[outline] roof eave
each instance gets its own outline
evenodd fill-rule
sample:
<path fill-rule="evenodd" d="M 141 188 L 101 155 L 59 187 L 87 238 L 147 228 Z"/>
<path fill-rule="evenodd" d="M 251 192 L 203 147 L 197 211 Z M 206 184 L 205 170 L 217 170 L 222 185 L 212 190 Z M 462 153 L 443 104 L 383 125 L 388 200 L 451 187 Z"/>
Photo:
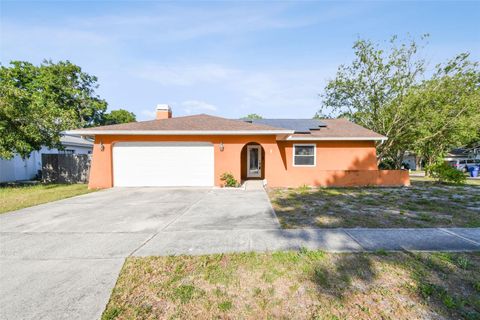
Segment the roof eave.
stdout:
<path fill-rule="evenodd" d="M 315 137 L 311 136 L 299 137 L 288 136 L 285 140 L 292 141 L 383 141 L 381 142 L 388 140 L 388 138 L 383 136 L 379 137 Z"/>
<path fill-rule="evenodd" d="M 93 142 L 89 143 L 80 143 L 66 142 L 62 142 L 60 143 L 64 146 L 71 146 L 84 147 L 88 147 L 92 148 L 93 146 Z"/>
<path fill-rule="evenodd" d="M 292 130 L 84 130 L 78 129 L 80 130 L 71 130 L 63 132 L 64 134 L 75 135 L 89 136 L 102 135 L 269 135 L 288 134 L 292 134 L 295 132 Z"/>

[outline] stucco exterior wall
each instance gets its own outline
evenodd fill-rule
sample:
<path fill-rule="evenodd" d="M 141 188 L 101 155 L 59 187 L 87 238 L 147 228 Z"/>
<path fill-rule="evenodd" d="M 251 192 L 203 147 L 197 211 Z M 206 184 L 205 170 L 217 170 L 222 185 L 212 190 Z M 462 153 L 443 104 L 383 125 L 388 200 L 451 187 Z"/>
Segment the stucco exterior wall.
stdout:
<path fill-rule="evenodd" d="M 309 142 L 288 142 L 276 141 L 276 135 L 248 136 L 106 136 L 96 136 L 90 173 L 89 188 L 108 188 L 113 186 L 113 176 L 112 147 L 117 142 L 128 142 L 151 141 L 166 142 L 170 141 L 187 142 L 211 142 L 214 146 L 214 163 L 215 185 L 221 186 L 220 175 L 225 172 L 231 172 L 237 180 L 241 181 L 241 152 L 246 143 L 255 142 L 262 146 L 264 153 L 264 175 L 270 187 L 294 187 L 302 185 L 332 186 L 373 185 L 409 185 L 408 172 L 404 171 L 377 171 L 375 144 L 371 141 L 331 141 Z M 316 152 L 316 167 L 299 167 L 293 166 L 293 143 L 315 143 L 317 147 Z M 220 143 L 224 143 L 224 151 L 220 151 Z M 104 151 L 99 147 L 103 143 Z"/>

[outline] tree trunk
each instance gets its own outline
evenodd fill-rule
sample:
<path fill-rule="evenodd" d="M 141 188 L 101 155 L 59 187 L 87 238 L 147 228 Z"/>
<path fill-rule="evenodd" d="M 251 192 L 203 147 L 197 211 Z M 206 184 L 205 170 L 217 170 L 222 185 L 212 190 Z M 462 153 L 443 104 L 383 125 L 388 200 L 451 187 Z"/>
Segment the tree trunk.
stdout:
<path fill-rule="evenodd" d="M 430 169 L 429 171 L 430 166 L 434 163 L 434 158 L 430 157 L 426 157 L 425 160 L 426 161 L 425 166 L 425 177 L 430 176 Z"/>
<path fill-rule="evenodd" d="M 420 157 L 416 156 L 415 157 L 416 170 L 420 170 L 424 169 L 422 167 L 422 159 Z"/>

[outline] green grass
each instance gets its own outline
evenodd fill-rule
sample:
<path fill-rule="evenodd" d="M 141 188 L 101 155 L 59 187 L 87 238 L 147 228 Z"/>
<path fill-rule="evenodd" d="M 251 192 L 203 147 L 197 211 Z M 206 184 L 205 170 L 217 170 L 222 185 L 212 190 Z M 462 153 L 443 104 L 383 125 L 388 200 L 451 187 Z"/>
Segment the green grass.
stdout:
<path fill-rule="evenodd" d="M 38 184 L 40 185 L 12 186 L 6 186 L 0 187 L 0 213 L 3 213 L 41 204 L 92 192 L 96 190 L 89 190 L 85 184 L 71 184 L 67 185 L 61 184 Z"/>
<path fill-rule="evenodd" d="M 430 177 L 420 176 L 412 176 L 409 178 L 413 181 L 417 181 L 417 182 L 421 181 L 426 182 L 435 182 L 435 180 L 434 179 Z M 478 186 L 480 186 L 480 179 L 475 179 L 467 178 L 466 182 L 465 180 L 465 185 Z"/>
<path fill-rule="evenodd" d="M 193 256 L 127 258 L 102 319 L 303 319 L 438 319 L 444 318 L 461 319 L 480 319 L 480 253 L 423 253 L 378 251 L 374 253 L 330 253 L 302 249 L 298 251 L 275 252 L 262 254 L 248 253 Z M 211 277 L 211 270 L 222 270 L 227 277 Z"/>
<path fill-rule="evenodd" d="M 303 187 L 287 189 L 281 188 L 269 190 L 269 196 L 283 229 L 316 227 L 322 228 L 357 227 L 388 228 L 403 227 L 480 227 L 480 185 L 475 185 L 477 181 L 463 185 L 451 185 L 439 184 L 428 178 L 420 177 L 411 177 L 411 187 L 388 188 L 374 187 L 342 188 L 307 188 Z"/>

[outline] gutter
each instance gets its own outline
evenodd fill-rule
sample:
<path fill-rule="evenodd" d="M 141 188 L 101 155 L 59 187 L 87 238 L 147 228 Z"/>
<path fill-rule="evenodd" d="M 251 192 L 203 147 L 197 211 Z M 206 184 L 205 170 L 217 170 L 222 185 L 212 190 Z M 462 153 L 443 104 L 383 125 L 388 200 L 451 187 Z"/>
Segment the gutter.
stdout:
<path fill-rule="evenodd" d="M 240 130 L 236 131 L 230 130 L 160 130 L 84 130 L 80 129 L 78 130 L 71 130 L 63 132 L 63 134 L 72 135 L 90 136 L 99 135 L 269 135 L 288 134 L 292 134 L 295 132 L 292 130 Z"/>
<path fill-rule="evenodd" d="M 383 142 L 389 139 L 386 137 L 333 137 L 294 137 L 290 136 L 285 139 L 285 140 L 290 141 L 379 141 Z"/>

